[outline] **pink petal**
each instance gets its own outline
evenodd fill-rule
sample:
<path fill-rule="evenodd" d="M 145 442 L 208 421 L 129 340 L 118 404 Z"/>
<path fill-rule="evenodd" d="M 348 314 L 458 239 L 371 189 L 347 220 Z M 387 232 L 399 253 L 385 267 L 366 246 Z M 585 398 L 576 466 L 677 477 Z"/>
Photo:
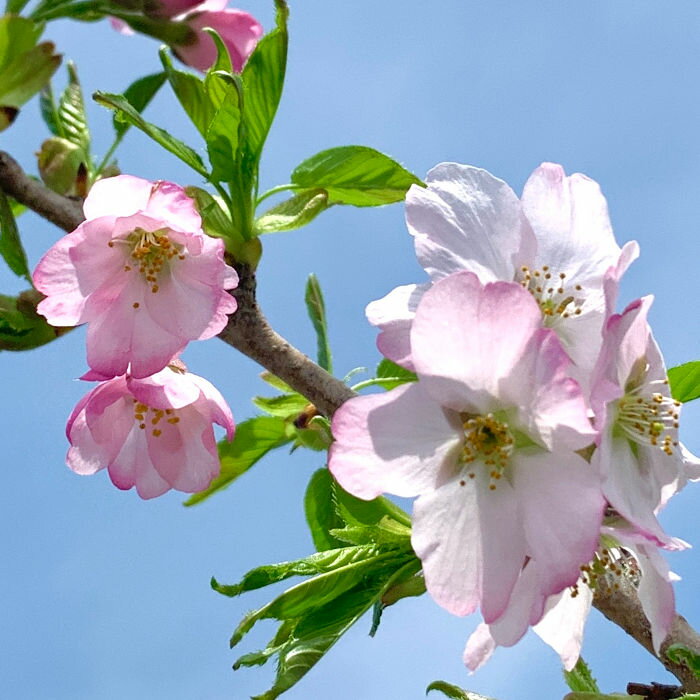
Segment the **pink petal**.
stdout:
<path fill-rule="evenodd" d="M 473 673 L 484 665 L 490 658 L 495 650 L 497 645 L 490 632 L 490 626 L 485 623 L 480 623 L 468 639 L 463 655 L 463 660 L 468 669 Z"/>
<path fill-rule="evenodd" d="M 161 495 L 170 489 L 168 482 L 163 479 L 152 465 L 148 451 L 145 430 L 141 430 L 134 425 L 115 460 L 109 464 L 109 474 L 114 485 L 123 490 L 127 490 L 135 486 L 139 496 L 144 499 L 150 499 Z"/>
<path fill-rule="evenodd" d="M 598 476 L 587 462 L 574 453 L 554 453 L 540 452 L 529 454 L 520 449 L 513 457 L 513 483 L 522 512 L 521 524 L 528 542 L 528 554 L 536 560 L 541 574 L 540 586 L 545 595 L 557 593 L 576 582 L 580 572 L 579 567 L 592 559 L 597 548 L 602 517 L 606 503 L 601 493 Z"/>
<path fill-rule="evenodd" d="M 431 170 L 426 179 L 428 188 L 412 186 L 406 197 L 406 220 L 409 231 L 415 238 L 416 253 L 420 262 L 434 281 L 457 271 L 466 270 L 476 273 L 483 282 L 498 280 L 512 280 L 519 263 L 535 245 L 528 223 L 523 216 L 519 199 L 507 184 L 481 169 L 454 163 L 442 163 Z"/>
<path fill-rule="evenodd" d="M 620 257 L 620 249 L 615 240 L 609 218 L 607 204 L 598 184 L 584 175 L 577 173 L 567 177 L 562 167 L 552 163 L 544 163 L 532 173 L 525 186 L 522 197 L 523 210 L 538 240 L 536 267 L 547 265 L 554 271 L 566 273 L 567 277 L 585 286 L 601 287 L 604 274 Z"/>
<path fill-rule="evenodd" d="M 489 490 L 486 469 L 476 469 L 473 480 L 464 472 L 433 491 L 421 496 L 414 505 L 412 545 L 423 564 L 427 590 L 436 602 L 455 615 L 468 615 L 480 605 L 487 623 L 503 614 L 524 561 L 525 544 L 518 521 L 517 506 L 513 491 L 507 482 L 500 483 L 494 491 Z"/>
<path fill-rule="evenodd" d="M 174 183 L 166 181 L 157 181 L 149 184 L 151 189 L 148 201 L 143 211 L 149 216 L 166 223 L 169 227 L 179 231 L 194 233 L 201 233 L 201 218 L 196 208 L 194 200 L 188 196 L 182 187 Z"/>
<path fill-rule="evenodd" d="M 151 194 L 152 185 L 150 181 L 130 175 L 119 175 L 114 177 L 106 178 L 99 180 L 93 184 L 83 205 L 83 209 L 86 219 L 90 220 L 105 216 L 124 217 L 145 210 Z"/>
<path fill-rule="evenodd" d="M 574 451 L 590 445 L 597 434 L 590 422 L 587 408 L 580 386 L 568 376 L 569 360 L 560 342 L 552 330 L 541 328 L 536 331 L 522 352 L 509 376 L 501 381 L 500 394 L 503 402 L 517 407 L 519 423 L 531 437 L 551 450 L 568 449 Z"/>
<path fill-rule="evenodd" d="M 203 378 L 193 374 L 188 374 L 189 378 L 199 389 L 207 404 L 207 409 L 210 415 L 211 419 L 226 430 L 227 440 L 232 440 L 234 436 L 235 427 L 233 415 L 229 406 L 221 394 L 210 382 Z"/>
<path fill-rule="evenodd" d="M 422 285 L 406 285 L 398 287 L 381 299 L 371 302 L 366 308 L 366 317 L 371 324 L 379 327 L 381 331 L 377 339 L 377 347 L 384 356 L 396 363 L 408 369 L 414 370 L 411 358 L 410 335 L 411 324 L 415 315 L 415 311 L 424 293 L 430 287 L 429 283 Z"/>
<path fill-rule="evenodd" d="M 173 371 L 167 367 L 151 376 L 140 378 L 130 377 L 125 381 L 129 390 L 137 400 L 146 405 L 158 409 L 179 409 L 194 403 L 200 397 L 200 389 L 197 383 L 192 380 L 194 375 Z"/>
<path fill-rule="evenodd" d="M 564 590 L 560 595 L 550 597 L 544 617 L 533 628 L 536 634 L 559 654 L 565 671 L 571 671 L 578 660 L 582 644 L 585 625 L 591 608 L 593 596 L 592 592 L 588 586 L 581 584 L 578 588 L 578 596 L 572 597 L 570 590 Z"/>
<path fill-rule="evenodd" d="M 426 388 L 436 400 L 458 411 L 470 410 L 476 413 L 486 413 L 494 408 L 494 403 L 501 394 L 501 387 L 513 371 L 533 334 L 541 326 L 541 314 L 538 306 L 529 293 L 518 284 L 499 282 L 483 286 L 472 272 L 459 272 L 437 283 L 426 292 L 417 310 L 411 333 L 411 342 L 414 365 Z"/>
<path fill-rule="evenodd" d="M 205 33 L 201 31 L 204 27 L 211 27 L 219 33 L 229 52 L 234 70 L 240 72 L 264 31 L 259 22 L 249 13 L 239 10 L 206 11 L 189 14 L 185 22 L 198 33 L 195 44 L 173 46 L 179 58 L 189 65 L 203 72 L 207 71 L 216 60 L 216 49 L 212 39 Z"/>
<path fill-rule="evenodd" d="M 411 383 L 385 393 L 356 397 L 343 404 L 334 414 L 332 428 L 335 441 L 331 447 L 328 467 L 344 489 L 360 498 L 370 500 L 385 492 L 405 497 L 412 497 L 435 487 L 446 474 L 454 473 L 457 455 L 462 443 L 461 425 L 428 397 L 420 384 Z"/>

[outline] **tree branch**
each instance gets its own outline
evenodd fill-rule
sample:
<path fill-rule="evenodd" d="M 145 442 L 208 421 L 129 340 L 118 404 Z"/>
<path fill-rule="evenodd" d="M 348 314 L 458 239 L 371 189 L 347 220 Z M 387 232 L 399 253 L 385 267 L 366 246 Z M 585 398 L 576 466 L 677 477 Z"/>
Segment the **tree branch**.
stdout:
<path fill-rule="evenodd" d="M 235 265 L 240 277 L 240 285 L 233 293 L 239 305 L 219 337 L 282 379 L 303 395 L 328 417 L 354 394 L 343 382 L 333 377 L 289 343 L 271 328 L 258 306 L 255 295 L 256 283 L 254 270 L 245 265 Z M 700 692 L 700 682 L 686 666 L 676 664 L 665 657 L 665 651 L 672 644 L 682 644 L 700 654 L 700 637 L 681 615 L 676 617 L 670 633 L 662 645 L 660 655 L 654 654 L 649 624 L 644 614 L 634 584 L 622 578 L 616 578 L 617 587 L 601 580 L 594 597 L 594 604 L 605 616 L 624 630 L 652 654 L 681 681 L 685 692 Z M 26 175 L 15 161 L 7 154 L 0 151 L 0 187 L 9 195 L 67 232 L 74 230 L 83 220 L 81 206 L 74 200 L 58 195 Z"/>
<path fill-rule="evenodd" d="M 84 219 L 81 203 L 51 191 L 38 181 L 27 176 L 17 162 L 6 152 L 0 151 L 0 187 L 5 193 L 34 211 L 44 218 L 67 232 L 73 231 Z"/>

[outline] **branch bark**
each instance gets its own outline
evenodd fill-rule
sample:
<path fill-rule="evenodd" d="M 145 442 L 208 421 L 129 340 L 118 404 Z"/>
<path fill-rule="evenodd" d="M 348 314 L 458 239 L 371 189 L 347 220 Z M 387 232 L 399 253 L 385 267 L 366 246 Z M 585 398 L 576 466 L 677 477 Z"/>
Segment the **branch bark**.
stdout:
<path fill-rule="evenodd" d="M 333 377 L 284 339 L 271 328 L 256 302 L 256 280 L 254 270 L 247 265 L 235 265 L 240 277 L 239 287 L 233 291 L 239 306 L 219 337 L 282 379 L 304 396 L 329 418 L 354 393 L 342 382 Z M 700 636 L 681 615 L 676 617 L 670 633 L 662 645 L 660 655 L 655 654 L 652 646 L 650 628 L 633 584 L 623 579 L 617 579 L 618 587 L 601 582 L 594 596 L 594 605 L 610 620 L 619 626 L 659 660 L 682 684 L 685 692 L 700 692 L 700 682 L 687 667 L 674 663 L 665 657 L 665 650 L 673 644 L 683 644 L 700 655 Z M 74 200 L 58 195 L 27 176 L 16 162 L 6 153 L 0 151 L 0 186 L 6 193 L 67 232 L 74 230 L 83 220 L 82 208 Z"/>

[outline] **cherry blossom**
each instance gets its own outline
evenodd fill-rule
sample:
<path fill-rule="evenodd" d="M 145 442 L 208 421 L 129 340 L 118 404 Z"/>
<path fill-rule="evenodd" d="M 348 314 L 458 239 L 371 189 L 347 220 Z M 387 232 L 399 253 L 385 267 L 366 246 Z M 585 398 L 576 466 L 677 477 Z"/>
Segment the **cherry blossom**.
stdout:
<path fill-rule="evenodd" d="M 600 546 L 591 562 L 581 567 L 582 575 L 572 587 L 546 599 L 543 616 L 532 629 L 559 654 L 565 670 L 572 670 L 580 655 L 585 625 L 592 605 L 594 592 L 601 585 L 619 587 L 622 579 L 626 579 L 637 591 L 642 608 L 650 623 L 653 647 L 657 654 L 672 625 L 675 615 L 675 598 L 672 583 L 680 579 L 669 568 L 659 549 L 620 516 L 613 513 L 606 517 L 601 532 Z M 511 646 L 519 640 L 524 630 L 518 617 L 542 604 L 537 586 L 526 584 L 513 594 L 518 600 L 510 605 L 506 614 L 492 624 L 481 623 L 469 638 L 464 653 L 464 664 L 473 672 L 485 664 L 498 646 Z M 683 550 L 688 544 L 675 538 L 669 538 L 665 548 L 669 550 Z"/>
<path fill-rule="evenodd" d="M 656 513 L 686 482 L 686 462 L 692 463 L 693 458 L 683 450 L 678 437 L 681 404 L 671 397 L 663 358 L 650 329 L 647 318 L 653 297 L 647 296 L 630 304 L 623 313 L 611 316 L 606 325 L 601 353 L 593 374 L 591 400 L 599 433 L 598 444 L 592 459 L 601 474 L 603 492 L 610 505 L 623 517 L 658 544 L 663 545 L 668 539 L 657 519 Z"/>
<path fill-rule="evenodd" d="M 540 308 L 543 324 L 556 332 L 574 363 L 572 374 L 585 386 L 601 345 L 598 340 L 605 316 L 604 278 L 611 266 L 617 266 L 616 282 L 637 255 L 637 243 L 628 243 L 622 251 L 615 241 L 609 219 L 606 202 L 596 182 L 581 174 L 566 176 L 560 165 L 544 163 L 534 171 L 526 183 L 521 201 L 507 184 L 484 170 L 454 163 L 443 163 L 432 169 L 427 178 L 427 187 L 411 186 L 406 199 L 406 223 L 413 238 L 418 259 L 430 277 L 430 283 L 401 286 L 367 307 L 368 320 L 382 330 L 377 342 L 382 354 L 411 369 L 410 325 L 420 299 L 431 284 L 456 271 L 467 270 L 475 273 L 484 283 L 498 280 L 518 282 L 531 293 Z"/>
<path fill-rule="evenodd" d="M 576 582 L 580 565 L 590 561 L 596 548 L 604 504 L 597 474 L 576 451 L 587 447 L 594 438 L 580 386 L 566 374 L 570 362 L 554 332 L 541 326 L 541 309 L 531 294 L 517 283 L 497 282 L 483 285 L 472 272 L 460 272 L 436 283 L 424 294 L 411 327 L 412 358 L 419 380 L 385 393 L 352 398 L 335 413 L 332 426 L 336 441 L 330 449 L 329 468 L 344 489 L 367 500 L 386 492 L 415 500 L 412 544 L 423 565 L 427 588 L 432 597 L 452 614 L 467 615 L 480 606 L 485 619 L 491 623 L 503 615 L 522 572 L 537 572 L 537 588 L 543 600 Z"/>
<path fill-rule="evenodd" d="M 161 495 L 172 488 L 186 492 L 196 492 L 205 489 L 219 472 L 220 466 L 212 423 L 225 427 L 229 441 L 233 437 L 234 423 L 230 409 L 221 395 L 207 380 L 186 372 L 176 363 L 150 377 L 141 380 L 127 375 L 114 378 L 100 384 L 86 395 L 75 408 L 67 423 L 66 432 L 71 445 L 67 455 L 67 465 L 78 474 L 91 475 L 106 467 L 112 481 L 118 488 L 126 490 L 135 486 L 140 497 L 147 499 Z"/>
<path fill-rule="evenodd" d="M 204 72 L 212 66 L 217 56 L 216 47 L 211 37 L 202 28 L 209 27 L 217 31 L 229 52 L 233 68 L 237 72 L 241 72 L 248 58 L 255 48 L 263 32 L 262 25 L 250 14 L 242 10 L 226 8 L 227 0 L 207 0 L 179 18 L 195 31 L 196 37 L 194 43 L 172 46 L 175 53 L 184 63 Z"/>
<path fill-rule="evenodd" d="M 178 185 L 164 181 L 150 182 L 127 174 L 98 181 L 92 188 L 84 204 L 85 221 L 75 231 L 59 240 L 42 258 L 34 273 L 34 285 L 47 296 L 37 309 L 55 326 L 72 326 L 88 322 L 87 357 L 89 366 L 104 379 L 129 373 L 134 377 L 145 377 L 159 371 L 192 340 L 211 338 L 222 330 L 229 314 L 236 309 L 236 302 L 227 291 L 238 284 L 237 272 L 223 262 L 224 243 L 202 233 L 200 217 L 193 202 Z"/>

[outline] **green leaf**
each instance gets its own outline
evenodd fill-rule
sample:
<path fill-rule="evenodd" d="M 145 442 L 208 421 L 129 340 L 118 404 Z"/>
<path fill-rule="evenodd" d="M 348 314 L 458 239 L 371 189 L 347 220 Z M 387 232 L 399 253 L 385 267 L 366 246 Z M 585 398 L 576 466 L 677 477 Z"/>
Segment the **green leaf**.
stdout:
<path fill-rule="evenodd" d="M 67 68 L 69 77 L 69 81 L 59 101 L 56 115 L 61 128 L 62 137 L 79 148 L 88 156 L 90 149 L 90 136 L 82 92 L 74 63 L 69 62 Z"/>
<path fill-rule="evenodd" d="M 376 370 L 376 378 L 382 380 L 382 386 L 388 390 L 405 383 L 417 381 L 417 377 L 415 373 L 402 367 L 387 359 L 382 359 L 379 363 Z"/>
<path fill-rule="evenodd" d="M 146 121 L 124 96 L 100 92 L 95 92 L 93 98 L 98 103 L 116 112 L 118 120 L 137 127 L 162 147 L 176 156 L 203 177 L 208 177 L 209 175 L 200 157 L 195 151 L 178 139 L 172 136 L 166 131 Z"/>
<path fill-rule="evenodd" d="M 317 360 L 319 365 L 328 372 L 332 372 L 332 359 L 330 347 L 328 339 L 327 324 L 325 305 L 319 282 L 314 274 L 310 274 L 307 281 L 305 296 L 305 301 L 308 314 L 317 336 Z"/>
<path fill-rule="evenodd" d="M 439 680 L 431 683 L 426 689 L 426 695 L 433 691 L 437 691 L 442 693 L 453 700 L 493 700 L 484 696 L 469 692 L 455 685 Z"/>
<path fill-rule="evenodd" d="M 563 670 L 564 679 L 569 688 L 573 691 L 599 693 L 600 690 L 594 678 L 590 669 L 582 657 L 579 657 L 575 666 L 571 671 Z"/>
<path fill-rule="evenodd" d="M 31 276 L 26 255 L 22 245 L 10 202 L 4 191 L 0 190 L 0 254 L 12 271 L 17 275 L 25 278 L 31 283 Z"/>
<path fill-rule="evenodd" d="M 238 152 L 238 134 L 241 118 L 238 88 L 235 83 L 236 79 L 224 73 L 210 73 L 207 77 L 208 90 L 218 90 L 224 95 L 220 105 L 213 116 L 205 134 L 209 159 L 212 166 L 211 180 L 215 182 L 232 182 L 240 177 L 239 173 Z"/>
<path fill-rule="evenodd" d="M 228 214 L 226 206 L 220 198 L 212 195 L 205 190 L 194 186 L 189 186 L 184 189 L 189 197 L 195 200 L 196 205 L 203 222 L 203 228 L 208 235 L 225 239 L 230 239 L 235 233 L 232 222 Z"/>
<path fill-rule="evenodd" d="M 150 103 L 165 82 L 165 73 L 161 72 L 142 77 L 130 84 L 125 91 L 123 96 L 137 113 L 141 113 Z M 132 124 L 127 121 L 120 120 L 117 112 L 113 119 L 113 125 L 117 138 L 121 140 Z"/>
<path fill-rule="evenodd" d="M 211 582 L 212 588 L 218 592 L 229 597 L 235 597 L 245 592 L 258 589 L 281 581 L 293 576 L 313 576 L 328 573 L 356 563 L 377 557 L 383 553 L 381 549 L 373 545 L 352 547 L 343 547 L 314 554 L 302 559 L 270 565 L 260 566 L 246 573 L 239 583 L 231 585 L 220 584 L 213 578 Z"/>
<path fill-rule="evenodd" d="M 412 184 L 424 185 L 420 180 L 391 158 L 371 148 L 360 146 L 346 146 L 324 150 L 300 164 L 291 174 L 291 183 L 306 188 L 322 188 L 328 192 L 330 204 L 345 204 L 357 206 L 376 206 L 401 201 Z"/>
<path fill-rule="evenodd" d="M 286 419 L 296 416 L 302 412 L 309 404 L 308 400 L 304 397 L 297 393 L 271 397 L 263 397 L 259 396 L 252 399 L 253 403 L 262 410 L 271 415 Z"/>
<path fill-rule="evenodd" d="M 254 222 L 254 229 L 256 234 L 261 234 L 293 230 L 307 225 L 328 207 L 328 195 L 324 189 L 311 189 L 300 193 L 270 208 Z"/>
<path fill-rule="evenodd" d="M 191 496 L 183 505 L 189 506 L 194 505 L 203 501 L 213 494 L 227 487 L 240 476 L 248 470 L 270 451 L 291 441 L 293 437 L 293 428 L 280 418 L 265 416 L 261 416 L 244 421 L 236 427 L 236 434 L 232 442 L 222 441 L 218 445 L 221 462 L 221 474 L 215 478 L 207 489 Z"/>
<path fill-rule="evenodd" d="M 381 526 L 383 519 L 388 518 L 408 528 L 412 527 L 410 517 L 399 507 L 384 497 L 379 497 L 370 501 L 361 500 L 346 492 L 336 483 L 334 493 L 337 509 L 340 516 L 346 524 L 370 527 Z"/>
<path fill-rule="evenodd" d="M 358 587 L 333 600 L 329 605 L 322 607 L 295 625 L 293 633 L 289 632 L 289 640 L 273 650 L 278 654 L 277 672 L 273 686 L 263 694 L 253 697 L 252 700 L 275 700 L 284 692 L 293 686 L 324 656 L 349 628 L 359 620 L 371 606 L 379 584 L 375 583 L 372 587 Z M 238 659 L 233 668 L 240 668 L 242 659 Z"/>
<path fill-rule="evenodd" d="M 328 469 L 323 468 L 314 472 L 307 487 L 304 502 L 305 513 L 315 547 L 319 551 L 328 550 L 343 546 L 342 541 L 330 534 L 332 530 L 343 528 L 344 522 L 336 510 L 334 480 Z"/>
<path fill-rule="evenodd" d="M 50 81 L 41 91 L 39 100 L 40 104 L 40 113 L 43 120 L 49 130 L 53 135 L 62 137 L 63 135 L 61 126 L 58 120 L 57 110 Z"/>
<path fill-rule="evenodd" d="M 281 379 L 275 375 L 267 371 L 264 371 L 259 375 L 261 379 L 271 386 L 285 393 L 293 393 L 294 390 L 285 382 Z"/>
<path fill-rule="evenodd" d="M 289 11 L 285 0 L 276 0 L 276 28 L 261 39 L 246 64 L 241 75 L 244 87 L 244 99 L 242 120 L 245 127 L 247 162 L 256 170 L 260 155 L 277 110 L 281 96 L 285 77 L 288 43 L 287 22 Z"/>
<path fill-rule="evenodd" d="M 226 44 L 216 30 L 210 27 L 204 28 L 204 30 L 210 36 L 214 43 L 217 52 L 217 56 L 215 61 L 208 71 L 208 73 L 222 71 L 231 74 L 233 70 L 232 64 L 229 52 Z"/>
<path fill-rule="evenodd" d="M 374 605 L 372 626 L 369 633 L 371 637 L 375 636 L 381 622 L 383 611 L 403 598 L 423 595 L 426 591 L 424 576 L 418 574 L 422 571 L 422 562 L 416 557 L 413 561 L 408 561 L 404 566 L 396 571 L 386 582 L 379 598 Z"/>
<path fill-rule="evenodd" d="M 50 326 L 45 319 L 36 313 L 36 304 L 41 295 L 34 290 L 29 290 L 15 297 L 0 295 L 0 350 L 17 351 L 29 350 L 47 343 L 55 339 L 65 331 Z"/>
<path fill-rule="evenodd" d="M 16 55 L 0 72 L 0 105 L 4 108 L 10 108 L 16 110 L 20 107 L 45 86 L 60 64 L 62 58 L 54 53 L 55 48 L 53 42 L 43 42 L 30 50 Z"/>
<path fill-rule="evenodd" d="M 380 549 L 375 555 L 360 558 L 345 562 L 337 567 L 314 576 L 288 589 L 268 604 L 252 612 L 245 616 L 231 637 L 231 647 L 237 645 L 259 620 L 268 619 L 288 620 L 306 615 L 311 611 L 325 605 L 362 582 L 374 571 L 386 569 L 400 560 L 401 554 L 391 550 L 382 552 Z M 328 551 L 313 556 L 328 556 Z M 393 571 L 394 565 L 388 575 Z"/>
<path fill-rule="evenodd" d="M 668 369 L 668 376 L 671 392 L 674 399 L 685 403 L 700 397 L 700 361 L 693 361 Z"/>
<path fill-rule="evenodd" d="M 696 678 L 700 679 L 700 654 L 694 651 L 682 644 L 674 644 L 669 646 L 666 652 L 667 657 L 676 664 L 682 664 L 686 666 L 692 671 Z"/>
<path fill-rule="evenodd" d="M 178 70 L 173 67 L 167 48 L 163 47 L 160 52 L 161 61 L 164 67 L 167 78 L 178 100 L 194 125 L 204 138 L 216 112 L 217 108 L 208 94 L 203 80 L 191 73 Z"/>

